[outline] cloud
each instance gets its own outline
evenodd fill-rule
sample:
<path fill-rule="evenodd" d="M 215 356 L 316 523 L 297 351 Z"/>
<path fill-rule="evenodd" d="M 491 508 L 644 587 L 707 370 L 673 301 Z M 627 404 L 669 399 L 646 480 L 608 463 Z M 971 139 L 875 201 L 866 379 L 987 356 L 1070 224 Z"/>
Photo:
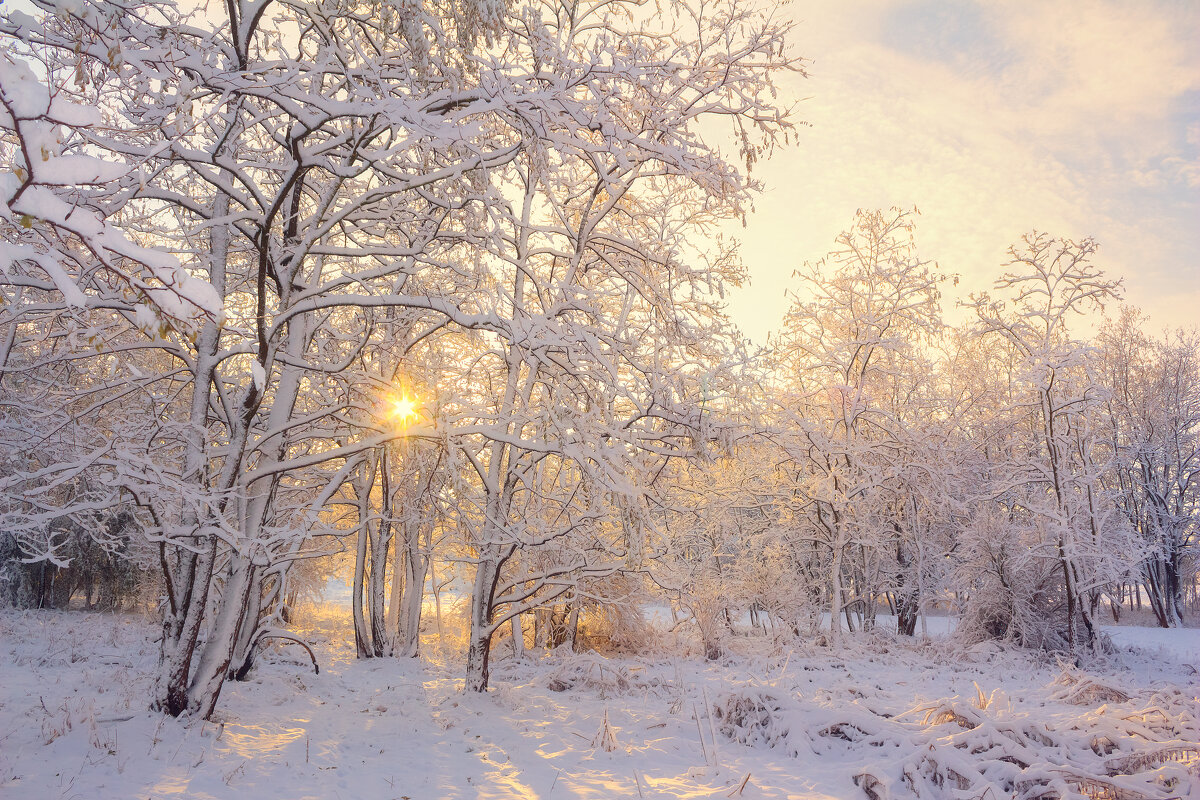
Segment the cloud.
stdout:
<path fill-rule="evenodd" d="M 812 125 L 800 132 L 798 147 L 775 158 L 764 170 L 768 191 L 741 237 L 753 284 L 736 295 L 731 309 L 737 322 L 759 340 L 782 318 L 792 269 L 825 253 L 859 207 L 919 206 L 917 238 L 923 253 L 963 276 L 962 292 L 987 288 L 999 271 L 1007 246 L 1031 228 L 1072 237 L 1095 235 L 1102 244 L 1100 263 L 1126 280 L 1130 296 L 1160 324 L 1186 324 L 1200 297 L 1200 244 L 1197 152 L 1200 148 L 1200 61 L 1190 44 L 1200 38 L 1200 8 L 1184 3 L 946 3 L 873 1 L 796 7 L 799 51 L 812 58 L 811 77 L 790 87 L 799 96 L 811 96 L 798 111 Z"/>
<path fill-rule="evenodd" d="M 1062 109 L 1062 115 L 1041 120 L 1068 129 L 1082 118 L 1103 118 L 1111 125 L 1137 125 L 1140 121 L 1163 117 L 1173 97 L 1196 87 L 1200 79 L 1194 45 L 1198 26 L 1194 7 L 1171 3 L 1111 2 L 1008 3 L 990 5 L 995 23 L 1020 56 L 1005 76 L 1005 88 L 1018 108 L 1022 97 L 1029 98 L 1028 106 L 1037 109 Z"/>

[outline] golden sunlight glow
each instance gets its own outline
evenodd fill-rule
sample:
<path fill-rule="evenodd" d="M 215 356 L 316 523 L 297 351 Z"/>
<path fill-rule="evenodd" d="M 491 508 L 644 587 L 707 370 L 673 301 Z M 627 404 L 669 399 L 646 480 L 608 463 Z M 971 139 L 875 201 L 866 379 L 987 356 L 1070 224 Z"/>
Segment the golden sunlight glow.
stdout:
<path fill-rule="evenodd" d="M 390 405 L 390 416 L 402 424 L 406 424 L 417 417 L 417 405 L 415 399 L 405 394 L 391 400 Z"/>

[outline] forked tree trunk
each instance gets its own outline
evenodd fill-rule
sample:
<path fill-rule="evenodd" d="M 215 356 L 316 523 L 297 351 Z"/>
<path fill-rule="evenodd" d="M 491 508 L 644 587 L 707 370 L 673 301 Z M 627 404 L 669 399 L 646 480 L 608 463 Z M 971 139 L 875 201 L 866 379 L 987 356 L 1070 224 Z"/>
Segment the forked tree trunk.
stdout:
<path fill-rule="evenodd" d="M 897 598 L 897 629 L 899 634 L 912 637 L 915 633 L 919 614 L 920 603 L 916 592 L 902 589 Z"/>
<path fill-rule="evenodd" d="M 244 624 L 254 625 L 258 622 L 247 618 L 251 594 L 260 590 L 256 567 L 243 555 L 235 555 L 231 561 L 229 578 L 219 614 L 207 641 L 188 690 L 188 712 L 204 719 L 209 718 L 214 710 L 226 677 L 238 637 Z"/>
<path fill-rule="evenodd" d="M 286 624 L 291 623 L 290 605 L 295 603 L 294 596 L 289 600 L 287 575 L 291 563 L 283 563 L 259 576 L 260 591 L 251 594 L 246 621 L 242 627 L 232 661 L 229 677 L 234 680 L 243 681 L 253 667 L 260 648 L 260 636 L 265 624 L 277 615 L 280 621 Z"/>
<path fill-rule="evenodd" d="M 270 444 L 261 448 L 259 462 L 255 465 L 264 474 L 245 486 L 246 506 L 243 516 L 242 536 L 250 543 L 248 551 L 238 550 L 230 555 L 228 578 L 213 627 L 206 640 L 188 690 L 188 711 L 207 719 L 213 712 L 239 642 L 246 632 L 244 626 L 250 626 L 247 651 L 257 626 L 262 587 L 262 565 L 269 569 L 279 562 L 280 555 L 261 545 L 267 527 L 272 521 L 272 505 L 278 480 L 270 468 L 283 460 L 287 445 L 287 434 L 269 437 Z M 303 351 L 307 345 L 309 321 L 301 314 L 290 321 L 285 348 L 291 362 L 284 362 L 275 385 L 265 424 L 266 430 L 281 430 L 292 415 L 302 380 Z M 232 438 L 234 443 L 248 441 L 252 416 L 248 414 L 241 417 L 241 426 Z M 247 400 L 264 391 L 265 386 L 249 389 Z M 231 469 L 230 476 L 235 479 L 244 478 L 244 473 Z M 252 401 L 244 407 L 254 409 Z"/>
<path fill-rule="evenodd" d="M 199 518 L 196 504 L 185 504 L 180 523 L 182 530 L 193 533 L 191 544 L 199 548 L 199 553 L 188 547 L 178 547 L 178 562 L 173 566 L 164 545 L 160 545 L 160 565 L 165 583 L 170 593 L 160 646 L 159 671 L 154 692 L 153 708 L 177 717 L 188 710 L 188 690 L 192 664 L 198 648 L 200 632 L 207 612 L 211 579 L 217 560 L 218 536 L 203 533 L 204 524 L 210 521 Z M 182 484 L 202 488 L 206 483 L 210 466 L 206 447 L 215 372 L 219 361 L 221 326 L 214 321 L 206 321 L 196 339 L 196 355 L 187 425 L 184 430 L 186 446 L 180 479 Z M 209 228 L 210 272 L 208 280 L 219 295 L 225 296 L 226 264 L 230 242 L 230 228 L 221 224 Z M 218 193 L 212 205 L 213 218 L 223 218 L 230 210 L 229 195 Z M 225 477 L 225 489 L 230 487 L 233 478 Z M 236 444 L 244 443 L 244 430 L 242 434 Z"/>
<path fill-rule="evenodd" d="M 204 620 L 218 540 L 213 536 L 200 554 L 188 564 L 189 586 L 176 588 L 176 592 L 186 588 L 185 594 L 181 595 L 182 605 L 175 618 L 169 616 L 164 619 L 164 632 L 158 678 L 156 682 L 154 708 L 178 717 L 189 709 L 188 694 L 192 662 L 196 654 L 200 633 Z"/>
<path fill-rule="evenodd" d="M 232 653 L 229 677 L 234 680 L 244 680 L 253 665 L 255 648 L 254 644 L 265 609 L 270 609 L 271 601 L 264 602 L 264 592 L 268 591 L 265 579 L 259 581 L 260 587 L 258 591 L 251 591 L 248 598 L 244 621 L 241 627 Z"/>
<path fill-rule="evenodd" d="M 1180 559 L 1176 550 L 1154 557 L 1143 564 L 1144 583 L 1147 593 L 1149 604 L 1155 615 L 1157 624 L 1162 628 L 1182 627 L 1183 622 L 1182 583 L 1180 579 Z"/>

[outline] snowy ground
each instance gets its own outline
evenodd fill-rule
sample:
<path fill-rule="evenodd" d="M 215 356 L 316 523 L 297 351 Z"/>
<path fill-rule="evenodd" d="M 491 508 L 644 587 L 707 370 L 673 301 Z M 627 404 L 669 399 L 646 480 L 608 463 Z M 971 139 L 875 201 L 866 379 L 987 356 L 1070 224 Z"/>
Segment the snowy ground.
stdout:
<path fill-rule="evenodd" d="M 1117 642 L 1150 649 L 1125 649 L 1085 673 L 1034 656 L 987 645 L 963 649 L 946 640 L 914 644 L 881 633 L 858 638 L 842 653 L 807 647 L 773 647 L 767 639 L 744 640 L 743 653 L 713 665 L 693 658 L 660 656 L 640 661 L 565 655 L 495 664 L 492 693 L 464 697 L 455 659 L 355 661 L 331 615 L 314 622 L 322 671 L 315 676 L 298 648 L 275 653 L 246 683 L 227 686 L 215 722 L 183 722 L 146 712 L 154 657 L 153 628 L 143 617 L 0 611 L 0 798 L 140 798 L 386 798 L 808 798 L 954 796 L 978 797 L 988 781 L 1018 787 L 1002 797 L 1047 784 L 1093 797 L 1200 797 L 1197 780 L 1200 632 L 1115 628 Z M 1100 776 L 1100 783 L 1080 783 L 1083 772 Z"/>

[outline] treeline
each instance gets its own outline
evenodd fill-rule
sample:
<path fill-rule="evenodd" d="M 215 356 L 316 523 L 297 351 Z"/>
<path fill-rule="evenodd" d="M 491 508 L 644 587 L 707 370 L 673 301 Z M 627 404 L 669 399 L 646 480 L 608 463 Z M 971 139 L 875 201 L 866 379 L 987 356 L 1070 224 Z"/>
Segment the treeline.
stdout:
<path fill-rule="evenodd" d="M 674 585 L 687 599 L 713 652 L 728 629 L 729 609 L 760 608 L 793 634 L 816 635 L 823 612 L 835 620 L 828 635 L 871 627 L 881 606 L 895 615 L 899 632 L 912 635 L 929 611 L 961 615 L 958 635 L 971 639 L 1000 638 L 1067 653 L 1096 647 L 1101 613 L 1118 619 L 1124 601 L 1148 604 L 1159 626 L 1179 626 L 1196 601 L 1200 512 L 1200 338 L 1195 330 L 1150 335 L 1148 320 L 1119 303 L 1119 286 L 1093 263 L 1097 245 L 1032 233 L 1015 245 L 993 293 L 971 297 L 972 321 L 952 329 L 942 320 L 939 288 L 946 278 L 916 256 L 910 212 L 862 212 L 825 260 L 801 269 L 795 300 L 772 349 L 763 391 L 735 405 L 755 409 L 758 431 L 715 462 L 686 464 L 663 519 L 682 577 Z M 1081 339 L 1072 326 L 1102 320 L 1094 334 Z"/>

